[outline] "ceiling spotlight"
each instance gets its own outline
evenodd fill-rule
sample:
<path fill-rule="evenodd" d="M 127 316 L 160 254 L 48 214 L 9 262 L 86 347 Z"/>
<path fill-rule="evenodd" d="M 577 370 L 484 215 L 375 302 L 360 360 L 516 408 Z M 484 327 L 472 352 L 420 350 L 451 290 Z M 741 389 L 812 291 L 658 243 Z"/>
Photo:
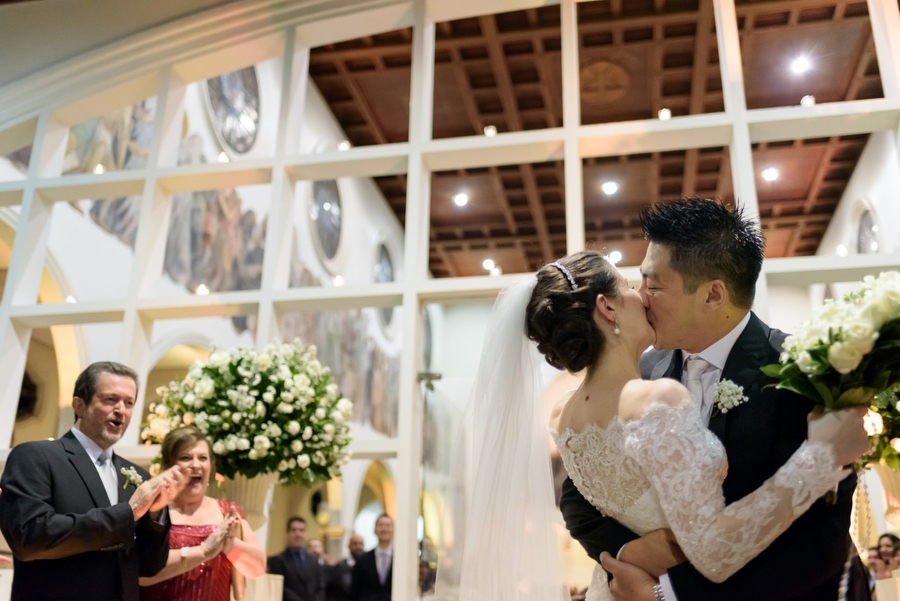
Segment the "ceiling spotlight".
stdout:
<path fill-rule="evenodd" d="M 873 224 L 871 227 L 871 231 L 874 233 L 876 233 L 880 230 L 879 229 L 877 224 Z"/>
<path fill-rule="evenodd" d="M 672 117 L 671 110 L 668 108 L 663 108 L 658 111 L 658 116 L 659 120 L 668 120 Z"/>
<path fill-rule="evenodd" d="M 342 276 L 340 275 L 336 275 L 333 279 L 333 283 L 335 287 L 340 287 L 344 285 L 344 280 Z"/>
<path fill-rule="evenodd" d="M 768 182 L 772 182 L 777 180 L 779 176 L 779 172 L 776 168 L 772 167 L 768 167 L 761 172 L 761 175 L 764 180 Z"/>
<path fill-rule="evenodd" d="M 77 299 L 72 295 L 67 295 L 65 298 L 65 303 L 72 304 L 77 303 Z"/>
<path fill-rule="evenodd" d="M 196 287 L 195 294 L 201 296 L 210 295 L 210 290 L 205 284 L 201 284 Z"/>
<path fill-rule="evenodd" d="M 338 150 L 343 151 L 349 150 L 351 147 L 351 143 L 347 140 L 342 140 L 338 145 Z"/>
<path fill-rule="evenodd" d="M 98 163 L 93 170 L 94 175 L 95 174 L 103 174 L 105 171 L 103 165 Z"/>
<path fill-rule="evenodd" d="M 502 275 L 502 269 L 499 267 L 494 266 L 491 270 L 490 268 L 490 275 L 493 276 L 497 276 Z"/>
<path fill-rule="evenodd" d="M 800 101 L 800 105 L 804 107 L 810 107 L 816 105 L 816 100 L 814 95 L 804 95 Z"/>
<path fill-rule="evenodd" d="M 611 181 L 607 181 L 602 184 L 601 189 L 606 195 L 611 195 L 615 194 L 618 190 L 618 186 L 616 182 Z"/>
<path fill-rule="evenodd" d="M 461 192 L 453 196 L 453 201 L 457 206 L 462 207 L 468 204 L 469 198 L 469 194 Z"/>
<path fill-rule="evenodd" d="M 483 132 L 485 136 L 494 136 L 498 134 L 497 129 L 495 125 L 488 125 L 483 127 Z"/>
<path fill-rule="evenodd" d="M 230 160 L 227 154 L 223 151 L 219 154 L 217 159 L 218 163 L 226 163 L 230 162 Z"/>
<path fill-rule="evenodd" d="M 848 252 L 847 246 L 843 244 L 839 244 L 836 249 L 836 254 L 839 256 L 843 257 L 847 256 Z"/>
<path fill-rule="evenodd" d="M 613 250 L 608 254 L 608 258 L 611 263 L 615 265 L 620 262 L 624 258 L 621 252 L 617 250 Z"/>
<path fill-rule="evenodd" d="M 485 270 L 490 271 L 494 269 L 495 267 L 495 263 L 492 259 L 488 258 L 483 261 L 482 265 Z"/>
<path fill-rule="evenodd" d="M 872 241 L 870 244 L 870 251 L 873 252 L 878 252 L 878 250 L 879 246 L 877 241 Z"/>
<path fill-rule="evenodd" d="M 797 74 L 801 74 L 811 69 L 811 63 L 807 57 L 798 57 L 792 62 L 790 67 L 793 73 Z"/>

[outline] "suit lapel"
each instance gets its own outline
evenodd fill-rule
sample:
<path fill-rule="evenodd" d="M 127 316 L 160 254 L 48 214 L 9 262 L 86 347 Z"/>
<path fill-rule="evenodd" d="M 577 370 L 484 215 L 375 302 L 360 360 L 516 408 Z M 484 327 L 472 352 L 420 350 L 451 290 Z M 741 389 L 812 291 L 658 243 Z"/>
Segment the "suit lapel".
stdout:
<path fill-rule="evenodd" d="M 110 507 L 109 497 L 97 471 L 96 467 L 81 444 L 70 431 L 59 440 L 68 454 L 69 460 L 85 485 L 96 507 Z"/>
<path fill-rule="evenodd" d="M 762 322 L 751 312 L 751 317 L 743 331 L 735 343 L 727 359 L 720 380 L 729 380 L 740 386 L 751 403 L 761 391 L 765 376 L 760 369 L 765 362 L 768 345 L 768 336 L 763 327 Z M 729 419 L 736 412 L 743 408 L 739 406 L 724 414 L 715 407 L 708 427 L 719 439 L 724 441 Z"/>
<path fill-rule="evenodd" d="M 118 495 L 118 500 L 120 503 L 129 501 L 137 487 L 133 484 L 126 481 L 124 474 L 122 473 L 122 469 L 129 466 L 124 462 L 126 461 L 115 454 L 113 456 L 113 462 L 116 470 L 118 481 L 117 487 Z"/>

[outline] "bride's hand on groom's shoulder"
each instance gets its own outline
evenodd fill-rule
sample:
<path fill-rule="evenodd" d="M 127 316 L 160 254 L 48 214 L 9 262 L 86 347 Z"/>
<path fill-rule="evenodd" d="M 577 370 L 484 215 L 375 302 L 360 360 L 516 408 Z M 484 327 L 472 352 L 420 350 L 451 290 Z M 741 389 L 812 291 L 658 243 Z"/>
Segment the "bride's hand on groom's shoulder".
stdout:
<path fill-rule="evenodd" d="M 650 574 L 631 564 L 615 559 L 609 553 L 603 552 L 600 556 L 601 566 L 612 576 L 609 585 L 609 591 L 617 601 L 656 601 L 656 596 L 654 588 L 658 583 Z"/>

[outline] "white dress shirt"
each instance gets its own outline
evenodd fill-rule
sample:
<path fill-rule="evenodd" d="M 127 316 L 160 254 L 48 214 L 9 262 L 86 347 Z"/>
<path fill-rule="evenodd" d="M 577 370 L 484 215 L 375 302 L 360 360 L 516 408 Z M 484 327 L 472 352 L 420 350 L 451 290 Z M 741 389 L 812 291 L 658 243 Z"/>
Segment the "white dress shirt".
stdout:
<path fill-rule="evenodd" d="M 700 411 L 704 422 L 708 426 L 712 412 L 716 386 L 720 380 L 728 357 L 735 343 L 746 327 L 750 319 L 749 311 L 744 317 L 729 333 L 701 352 L 690 355 L 683 352 L 684 368 L 689 358 L 693 356 L 699 357 L 711 364 L 701 376 L 703 395 Z M 659 580 L 666 601 L 678 601 L 668 575 L 664 573 Z M 685 383 L 686 375 L 686 369 L 682 370 L 682 383 Z"/>
<path fill-rule="evenodd" d="M 375 550 L 376 567 L 381 584 L 384 585 L 387 579 L 387 575 L 390 570 L 392 561 L 392 555 L 393 549 L 391 544 L 385 548 L 378 546 Z"/>
<path fill-rule="evenodd" d="M 79 430 L 76 425 L 70 430 L 86 451 L 95 467 L 107 493 L 111 505 L 118 504 L 118 478 L 113 461 L 113 452 L 111 448 L 105 451 L 91 439 Z M 105 463 L 101 464 L 101 456 L 105 456 L 107 459 Z"/>

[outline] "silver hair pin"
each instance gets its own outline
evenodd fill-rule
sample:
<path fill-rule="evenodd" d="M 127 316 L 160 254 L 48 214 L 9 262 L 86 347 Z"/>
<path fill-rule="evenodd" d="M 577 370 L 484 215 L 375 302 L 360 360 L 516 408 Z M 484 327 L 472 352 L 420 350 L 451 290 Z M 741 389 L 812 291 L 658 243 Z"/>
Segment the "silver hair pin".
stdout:
<path fill-rule="evenodd" d="M 562 273 L 568 282 L 572 290 L 573 291 L 577 290 L 578 287 L 575 280 L 573 276 L 567 268 L 562 265 L 557 261 L 556 261 L 551 264 L 555 267 Z"/>

